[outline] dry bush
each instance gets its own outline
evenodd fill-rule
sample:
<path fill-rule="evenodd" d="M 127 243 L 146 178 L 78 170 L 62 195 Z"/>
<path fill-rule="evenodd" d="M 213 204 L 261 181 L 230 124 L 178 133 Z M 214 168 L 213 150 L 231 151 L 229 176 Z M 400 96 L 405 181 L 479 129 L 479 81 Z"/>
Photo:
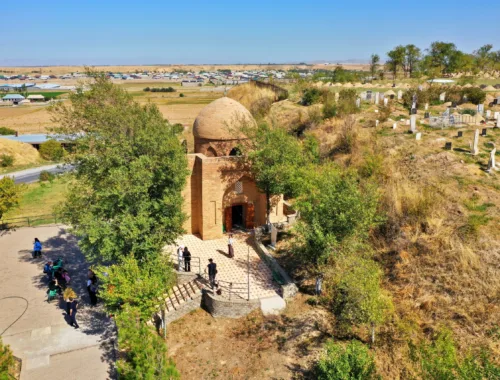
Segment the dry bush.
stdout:
<path fill-rule="evenodd" d="M 262 117 L 268 113 L 271 106 L 277 99 L 276 94 L 270 89 L 258 87 L 248 82 L 247 84 L 239 85 L 232 88 L 228 91 L 227 96 L 239 102 L 247 108 L 251 112 L 254 117 Z"/>
<path fill-rule="evenodd" d="M 358 134 L 355 117 L 349 114 L 344 120 L 338 135 L 336 150 L 343 153 L 351 153 L 355 151 L 358 147 Z"/>
<path fill-rule="evenodd" d="M 5 139 L 0 139 L 0 152 L 7 155 L 12 156 L 16 165 L 24 165 L 36 163 L 40 161 L 40 156 L 37 150 L 28 144 L 18 142 Z"/>

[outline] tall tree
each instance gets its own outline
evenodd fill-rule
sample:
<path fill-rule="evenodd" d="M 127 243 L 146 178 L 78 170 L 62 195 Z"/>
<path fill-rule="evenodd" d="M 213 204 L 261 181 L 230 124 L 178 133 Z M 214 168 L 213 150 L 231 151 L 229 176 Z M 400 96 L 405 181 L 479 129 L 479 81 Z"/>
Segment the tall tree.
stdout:
<path fill-rule="evenodd" d="M 426 58 L 427 69 L 431 71 L 439 68 L 440 74 L 449 74 L 461 69 L 460 64 L 461 52 L 457 49 L 455 44 L 451 43 L 437 41 L 432 43 L 428 51 L 427 60 Z"/>
<path fill-rule="evenodd" d="M 297 169 L 305 164 L 306 157 L 309 157 L 310 152 L 303 150 L 301 144 L 296 138 L 289 134 L 282 128 L 262 124 L 256 127 L 251 127 L 243 126 L 242 131 L 249 138 L 241 142 L 241 150 L 245 160 L 245 164 L 249 169 L 257 186 L 266 195 L 266 206 L 267 222 L 270 223 L 270 215 L 272 207 L 272 198 L 281 194 L 296 195 L 297 183 L 298 180 Z"/>
<path fill-rule="evenodd" d="M 64 215 L 80 238 L 79 245 L 89 259 L 98 261 L 119 260 L 132 253 L 140 262 L 149 257 L 158 255 L 165 244 L 172 243 L 183 230 L 182 225 L 185 217 L 182 211 L 183 200 L 181 194 L 188 173 L 186 157 L 175 130 L 163 117 L 156 105 L 150 104 L 141 106 L 123 89 L 112 84 L 103 74 L 91 73 L 94 77 L 84 92 L 82 88 L 70 96 L 71 106 L 59 103 L 54 110 L 54 118 L 61 126 L 60 131 L 74 138 L 77 183 L 70 191 L 63 210 Z"/>
<path fill-rule="evenodd" d="M 18 205 L 20 198 L 20 187 L 16 185 L 13 179 L 9 177 L 5 177 L 0 180 L 0 220 L 5 213 L 14 207 Z"/>
<path fill-rule="evenodd" d="M 404 46 L 400 45 L 387 53 L 388 59 L 386 65 L 388 69 L 393 75 L 394 82 L 397 77 L 397 73 L 399 68 L 404 68 L 406 54 L 406 50 Z"/>
<path fill-rule="evenodd" d="M 404 62 L 405 69 L 405 73 L 411 78 L 420 60 L 421 56 L 421 50 L 413 44 L 410 44 L 405 46 L 405 64 Z"/>
<path fill-rule="evenodd" d="M 494 54 L 492 51 L 494 45 L 486 44 L 473 52 L 474 57 L 476 62 L 477 68 L 484 71 L 492 68 L 494 60 Z"/>
<path fill-rule="evenodd" d="M 380 59 L 379 55 L 375 54 L 373 54 L 371 55 L 370 66 L 370 71 L 372 79 L 375 78 L 376 73 L 379 66 L 380 60 Z"/>

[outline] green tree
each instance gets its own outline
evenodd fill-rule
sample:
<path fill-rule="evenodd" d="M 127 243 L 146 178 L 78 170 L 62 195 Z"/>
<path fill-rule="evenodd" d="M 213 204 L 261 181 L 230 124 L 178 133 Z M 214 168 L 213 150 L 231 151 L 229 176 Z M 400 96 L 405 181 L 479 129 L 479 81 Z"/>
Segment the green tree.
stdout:
<path fill-rule="evenodd" d="M 333 339 L 326 343 L 326 353 L 322 356 L 317 365 L 317 380 L 367 380 L 380 378 L 376 374 L 376 369 L 373 356 L 370 353 L 368 348 L 362 343 L 357 340 L 352 340 L 345 346 L 340 343 L 336 343 Z"/>
<path fill-rule="evenodd" d="M 13 354 L 8 345 L 4 345 L 0 337 L 0 379 L 5 380 L 12 378 L 12 370 L 15 363 Z"/>
<path fill-rule="evenodd" d="M 107 309 L 113 313 L 119 313 L 125 305 L 132 307 L 138 311 L 142 319 L 149 319 L 155 310 L 160 300 L 175 281 L 175 276 L 173 272 L 171 263 L 163 254 L 156 257 L 150 258 L 141 263 L 132 256 L 127 256 L 122 259 L 121 263 L 108 266 L 100 266 L 96 271 L 100 281 L 102 289 L 100 295 Z"/>
<path fill-rule="evenodd" d="M 61 143 L 55 140 L 51 139 L 40 145 L 39 154 L 45 159 L 53 161 L 58 161 L 62 159 L 64 155 L 64 149 L 61 144 Z"/>
<path fill-rule="evenodd" d="M 371 55 L 370 64 L 370 71 L 372 79 L 375 78 L 376 73 L 380 62 L 380 58 L 379 55 L 375 54 L 373 54 Z"/>
<path fill-rule="evenodd" d="M 475 63 L 478 69 L 483 71 L 491 69 L 493 65 L 494 61 L 494 54 L 492 51 L 494 45 L 487 44 L 474 51 L 473 54 L 475 59 Z"/>
<path fill-rule="evenodd" d="M 389 313 L 392 309 L 392 304 L 381 288 L 381 280 L 382 274 L 378 266 L 373 260 L 364 258 L 354 255 L 345 255 L 336 261 L 335 272 L 335 276 L 333 280 L 333 310 L 338 322 L 345 327 L 352 325 L 365 325 L 371 327 L 371 341 L 375 342 L 375 328 L 384 321 Z"/>
<path fill-rule="evenodd" d="M 301 193 L 296 202 L 297 209 L 301 212 L 301 219 L 296 228 L 303 244 L 304 252 L 301 252 L 301 258 L 312 263 L 319 263 L 327 259 L 339 244 L 348 237 L 355 236 L 361 239 L 366 238 L 371 227 L 377 224 L 377 211 L 378 196 L 373 185 L 360 185 L 357 175 L 353 172 L 342 173 L 341 170 L 332 165 L 328 164 L 302 174 L 304 183 Z"/>
<path fill-rule="evenodd" d="M 270 223 L 270 214 L 272 207 L 272 198 L 282 194 L 295 195 L 297 190 L 297 169 L 303 165 L 306 157 L 298 140 L 294 137 L 288 134 L 284 129 L 277 127 L 273 127 L 266 124 L 262 124 L 254 128 L 243 127 L 242 131 L 248 138 L 242 144 L 240 148 L 243 154 L 246 163 L 255 181 L 257 186 L 266 195 L 266 206 L 267 222 Z"/>
<path fill-rule="evenodd" d="M 421 50 L 413 44 L 405 45 L 405 52 L 404 71 L 411 79 L 420 61 L 421 55 Z"/>
<path fill-rule="evenodd" d="M 139 312 L 132 308 L 128 307 L 116 318 L 118 330 L 118 342 L 120 349 L 120 357 L 117 362 L 118 372 L 121 378 L 127 380 L 168 380 L 179 379 L 180 375 L 171 359 L 167 357 L 167 348 L 165 342 L 141 320 Z"/>
<path fill-rule="evenodd" d="M 442 74 L 450 74 L 463 69 L 462 64 L 464 53 L 459 51 L 454 43 L 450 43 L 437 41 L 432 43 L 428 51 L 425 61 L 425 65 L 428 72 L 432 73 L 436 70 Z"/>
<path fill-rule="evenodd" d="M 14 179 L 9 177 L 5 177 L 0 180 L 0 219 L 8 211 L 19 204 L 20 198 L 20 187 L 16 185 Z"/>
<path fill-rule="evenodd" d="M 14 163 L 14 156 L 7 154 L 0 154 L 0 167 L 8 167 L 13 165 Z"/>
<path fill-rule="evenodd" d="M 393 75 L 393 80 L 395 81 L 397 77 L 397 73 L 399 68 L 404 68 L 406 56 L 406 49 L 403 45 L 399 45 L 392 50 L 387 53 L 388 59 L 386 63 L 387 68 Z"/>
<path fill-rule="evenodd" d="M 306 106 L 312 105 L 316 103 L 320 102 L 322 95 L 322 91 L 316 88 L 308 88 L 304 90 L 301 103 Z"/>
<path fill-rule="evenodd" d="M 140 260 L 158 255 L 165 244 L 172 243 L 183 230 L 182 225 L 185 219 L 182 209 L 183 200 L 181 194 L 188 174 L 186 157 L 174 127 L 165 120 L 156 105 L 150 104 L 141 107 L 124 89 L 114 85 L 103 75 L 94 73 L 94 80 L 88 84 L 88 90 L 84 92 L 80 90 L 70 96 L 71 107 L 59 102 L 55 109 L 55 119 L 61 126 L 60 131 L 74 138 L 77 183 L 70 189 L 67 200 L 63 208 L 63 214 L 80 238 L 79 245 L 89 259 L 98 261 L 119 260 L 131 253 Z"/>

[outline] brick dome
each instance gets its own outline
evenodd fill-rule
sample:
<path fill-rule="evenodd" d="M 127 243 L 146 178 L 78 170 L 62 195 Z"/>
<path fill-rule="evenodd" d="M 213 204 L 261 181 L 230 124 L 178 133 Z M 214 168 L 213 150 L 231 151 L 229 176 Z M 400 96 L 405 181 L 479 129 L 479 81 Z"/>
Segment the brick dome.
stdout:
<path fill-rule="evenodd" d="M 216 140 L 220 141 L 244 138 L 242 134 L 235 136 L 231 130 L 239 128 L 242 124 L 247 123 L 257 125 L 250 112 L 241 104 L 235 100 L 227 97 L 222 97 L 209 104 L 201 110 L 194 122 L 193 129 L 193 134 L 195 139 L 212 140 Z"/>

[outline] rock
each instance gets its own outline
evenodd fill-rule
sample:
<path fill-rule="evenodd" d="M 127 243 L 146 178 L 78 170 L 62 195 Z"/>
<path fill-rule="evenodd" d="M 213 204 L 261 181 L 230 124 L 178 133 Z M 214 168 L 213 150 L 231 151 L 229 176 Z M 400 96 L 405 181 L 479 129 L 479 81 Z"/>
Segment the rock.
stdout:
<path fill-rule="evenodd" d="M 277 295 L 276 296 L 265 298 L 260 299 L 262 313 L 265 315 L 277 315 L 283 310 L 286 308 L 286 303 L 284 299 Z"/>

